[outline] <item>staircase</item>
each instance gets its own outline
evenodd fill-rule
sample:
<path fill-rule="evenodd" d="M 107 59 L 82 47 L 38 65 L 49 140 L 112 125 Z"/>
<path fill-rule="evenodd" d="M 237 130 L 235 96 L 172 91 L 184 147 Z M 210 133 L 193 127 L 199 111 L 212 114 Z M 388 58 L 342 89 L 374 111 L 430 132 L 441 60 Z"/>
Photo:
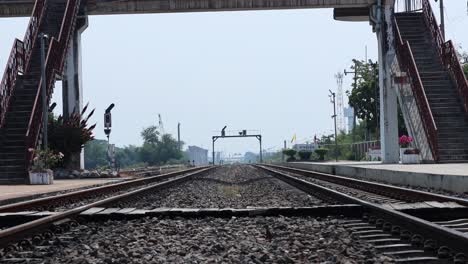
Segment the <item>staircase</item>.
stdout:
<path fill-rule="evenodd" d="M 438 47 L 438 41 L 434 41 L 434 36 L 424 12 L 420 13 L 401 13 L 395 14 L 396 23 L 403 42 L 408 42 L 418 71 L 424 93 L 430 108 L 436 131 L 432 148 L 438 162 L 444 163 L 461 162 L 468 162 L 468 124 L 467 115 L 464 105 L 466 104 L 463 93 L 464 86 L 460 87 L 454 79 L 453 73 L 449 70 L 456 67 L 449 67 L 445 64 L 444 57 L 440 55 L 444 49 Z M 418 104 L 424 104 L 425 98 L 417 98 Z M 412 79 L 418 78 L 409 74 Z M 404 60 L 403 57 L 398 60 Z"/>
<path fill-rule="evenodd" d="M 48 41 L 46 41 L 46 55 L 48 59 L 46 63 L 46 72 L 49 72 L 47 88 L 49 99 L 53 88 L 56 73 L 61 73 L 63 66 L 64 57 L 66 53 L 69 36 L 64 36 L 72 30 L 64 27 L 73 27 L 78 7 L 77 1 L 63 0 L 37 0 L 34 9 L 30 24 L 24 42 L 17 40 L 18 43 L 30 43 L 29 52 L 25 46 L 24 57 L 16 56 L 23 66 L 22 75 L 17 73 L 13 74 L 11 70 L 4 74 L 16 77 L 13 81 L 11 77 L 4 77 L 0 93 L 10 95 L 1 99 L 6 102 L 0 106 L 0 111 L 3 115 L 3 119 L 0 125 L 0 184 L 26 183 L 28 171 L 32 163 L 32 156 L 27 150 L 31 148 L 37 148 L 38 138 L 42 117 L 41 108 L 41 93 L 40 89 L 41 75 L 40 32 L 48 35 Z M 66 43 L 61 46 L 60 40 Z M 63 23 L 68 20 L 72 23 Z M 57 44 L 52 47 L 52 43 Z"/>

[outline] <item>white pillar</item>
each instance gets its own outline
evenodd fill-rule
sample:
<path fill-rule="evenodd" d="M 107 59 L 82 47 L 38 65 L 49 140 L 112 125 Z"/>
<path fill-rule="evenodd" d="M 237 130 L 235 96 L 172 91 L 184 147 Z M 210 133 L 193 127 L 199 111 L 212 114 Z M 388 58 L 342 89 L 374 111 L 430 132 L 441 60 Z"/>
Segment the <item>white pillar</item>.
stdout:
<path fill-rule="evenodd" d="M 398 127 L 398 121 L 397 100 L 396 87 L 393 87 L 391 68 L 392 62 L 395 58 L 395 54 L 392 29 L 393 5 L 388 5 L 387 3 L 382 11 L 382 18 L 385 19 L 387 27 L 382 27 L 377 31 L 379 56 L 379 75 L 380 97 L 380 123 L 381 147 L 383 163 L 399 163 Z M 386 34 L 382 32 L 386 30 Z"/>
<path fill-rule="evenodd" d="M 75 31 L 70 41 L 66 60 L 62 85 L 63 115 L 65 119 L 71 115 L 74 111 L 79 112 L 82 110 L 83 106 L 82 64 L 81 51 L 81 35 L 88 26 L 88 21 L 87 16 L 81 16 L 77 19 Z M 72 165 L 73 169 L 84 169 L 84 154 L 82 150 L 79 156 L 72 157 L 73 163 Z"/>

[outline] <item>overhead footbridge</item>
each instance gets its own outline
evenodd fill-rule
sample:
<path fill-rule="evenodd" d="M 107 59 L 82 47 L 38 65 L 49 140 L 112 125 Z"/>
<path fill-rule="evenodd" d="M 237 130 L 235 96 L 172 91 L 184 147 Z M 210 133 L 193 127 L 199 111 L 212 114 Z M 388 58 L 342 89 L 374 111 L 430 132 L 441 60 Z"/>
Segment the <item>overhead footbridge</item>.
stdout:
<path fill-rule="evenodd" d="M 376 3 L 376 0 L 89 0 L 84 3 L 87 15 L 105 15 L 128 14 L 157 13 L 199 12 L 230 11 L 263 10 L 305 9 L 324 8 L 336 8 L 335 12 L 342 16 L 346 17 L 358 15 L 361 16 L 367 12 L 370 6 Z M 28 17 L 31 15 L 35 1 L 33 0 L 0 0 L 0 17 Z"/>

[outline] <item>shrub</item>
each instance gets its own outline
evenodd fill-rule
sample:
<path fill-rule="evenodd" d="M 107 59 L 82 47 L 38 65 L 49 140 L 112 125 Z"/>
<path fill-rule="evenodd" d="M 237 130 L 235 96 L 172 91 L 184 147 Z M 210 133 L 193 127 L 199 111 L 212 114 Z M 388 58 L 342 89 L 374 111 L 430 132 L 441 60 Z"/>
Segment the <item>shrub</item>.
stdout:
<path fill-rule="evenodd" d="M 324 161 L 325 160 L 325 156 L 328 152 L 330 150 L 323 148 L 318 148 L 320 149 L 316 149 L 315 152 L 319 157 L 318 159 L 321 161 Z"/>
<path fill-rule="evenodd" d="M 297 153 L 296 150 L 292 149 L 285 149 L 284 151 L 283 149 L 283 154 L 287 156 L 288 156 L 287 161 L 288 162 L 296 160 L 295 155 Z"/>
<path fill-rule="evenodd" d="M 48 136 L 50 149 L 56 152 L 60 152 L 64 154 L 64 158 L 63 161 L 66 167 L 74 166 L 70 164 L 72 157 L 72 155 L 80 152 L 86 143 L 94 139 L 92 132 L 96 125 L 88 126 L 88 121 L 95 111 L 93 110 L 85 116 L 85 113 L 88 108 L 87 104 L 81 112 L 73 112 L 66 120 L 62 115 L 56 118 L 52 115 L 49 115 L 49 129 Z"/>
<path fill-rule="evenodd" d="M 298 155 L 301 161 L 302 160 L 310 160 L 312 153 L 313 152 L 307 151 L 300 151 L 299 150 Z"/>
<path fill-rule="evenodd" d="M 56 165 L 60 163 L 64 156 L 61 152 L 57 153 L 53 151 L 47 149 L 45 150 L 36 150 L 32 148 L 28 149 L 28 151 L 34 154 L 33 163 L 31 170 L 35 172 L 43 172 L 49 169 L 55 168 Z"/>

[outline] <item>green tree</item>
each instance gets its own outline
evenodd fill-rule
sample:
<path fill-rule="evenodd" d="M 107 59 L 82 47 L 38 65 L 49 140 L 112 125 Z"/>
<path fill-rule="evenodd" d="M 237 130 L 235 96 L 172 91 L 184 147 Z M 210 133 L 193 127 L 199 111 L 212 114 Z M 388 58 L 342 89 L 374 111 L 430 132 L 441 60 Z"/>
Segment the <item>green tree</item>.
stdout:
<path fill-rule="evenodd" d="M 107 154 L 107 146 L 108 144 L 106 140 L 95 139 L 95 140 L 86 143 L 84 149 L 85 164 L 85 168 L 90 169 L 95 169 L 95 168 L 104 166 L 108 165 Z"/>
<path fill-rule="evenodd" d="M 123 148 L 116 148 L 116 152 L 115 157 L 117 165 L 122 168 L 128 167 L 137 164 L 141 163 L 139 156 L 139 148 L 135 146 L 131 145 L 130 145 Z"/>
<path fill-rule="evenodd" d="M 157 126 L 151 126 L 142 130 L 141 135 L 144 141 L 144 143 L 151 144 L 156 144 L 159 142 L 159 138 L 160 134 Z"/>
<path fill-rule="evenodd" d="M 459 59 L 460 57 L 460 62 L 462 65 L 463 70 L 465 74 L 465 76 L 468 80 L 468 53 L 464 51 L 463 50 L 461 46 L 459 46 L 457 51 L 458 55 Z"/>
<path fill-rule="evenodd" d="M 158 145 L 160 156 L 160 162 L 165 163 L 169 161 L 170 160 L 178 160 L 182 158 L 183 156 L 182 152 L 179 149 L 177 140 L 172 137 L 173 136 L 169 134 L 165 134 L 161 136 L 161 141 Z"/>
<path fill-rule="evenodd" d="M 378 74 L 378 63 L 371 60 L 367 61 L 369 62 L 354 59 L 352 69 L 357 72 L 355 83 L 353 82 L 351 91 L 346 91 L 349 101 L 349 105 L 354 108 L 357 118 L 363 120 L 366 130 L 367 139 L 369 138 L 371 133 L 377 135 L 377 127 L 379 119 L 379 97 Z"/>
<path fill-rule="evenodd" d="M 175 160 L 179 160 L 184 157 L 182 152 L 180 151 L 178 142 L 169 134 L 165 134 L 161 135 L 156 126 L 151 126 L 144 129 L 141 133 L 144 142 L 141 148 L 139 148 L 138 155 L 140 161 L 148 163 L 150 165 L 161 165 L 171 161 L 172 164 Z"/>
<path fill-rule="evenodd" d="M 311 151 L 300 151 L 299 150 L 298 155 L 300 159 L 301 160 L 303 161 L 310 160 L 312 153 Z"/>
<path fill-rule="evenodd" d="M 320 158 L 318 158 L 320 161 L 324 161 L 325 160 L 325 156 L 328 152 L 330 150 L 323 148 L 318 148 L 320 149 L 316 149 L 315 152 L 318 156 Z"/>
<path fill-rule="evenodd" d="M 258 154 L 251 152 L 246 152 L 244 155 L 244 162 L 249 163 L 254 163 L 256 162 L 258 158 Z M 264 159 L 266 158 L 264 157 L 263 157 Z"/>
<path fill-rule="evenodd" d="M 282 151 L 284 155 L 288 156 L 287 161 L 292 161 L 296 160 L 295 157 L 295 153 L 296 155 L 297 151 L 293 149 L 285 149 Z"/>

